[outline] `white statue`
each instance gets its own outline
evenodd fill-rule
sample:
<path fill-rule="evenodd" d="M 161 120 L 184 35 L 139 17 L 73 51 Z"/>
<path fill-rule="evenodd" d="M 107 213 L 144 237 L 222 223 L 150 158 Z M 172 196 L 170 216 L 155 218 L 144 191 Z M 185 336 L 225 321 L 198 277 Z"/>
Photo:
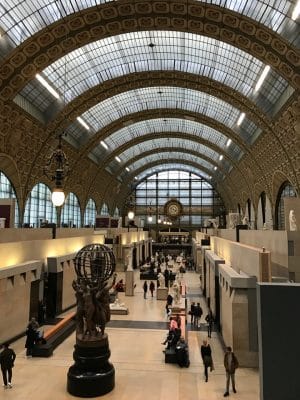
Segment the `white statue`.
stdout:
<path fill-rule="evenodd" d="M 132 258 L 132 250 L 130 250 L 130 252 L 127 256 L 127 271 L 133 271 Z"/>
<path fill-rule="evenodd" d="M 165 286 L 165 280 L 164 275 L 160 272 L 157 277 L 157 278 L 159 282 L 159 286 L 160 288 L 164 288 Z"/>
<path fill-rule="evenodd" d="M 229 224 L 229 229 L 235 229 L 235 228 L 239 221 L 239 214 L 237 213 L 230 213 L 228 214 Z"/>
<path fill-rule="evenodd" d="M 242 220 L 242 224 L 244 225 L 248 225 L 249 223 L 248 217 L 246 216 L 244 216 Z"/>
<path fill-rule="evenodd" d="M 268 230 L 268 228 L 266 222 L 264 222 L 263 225 L 263 230 Z"/>
<path fill-rule="evenodd" d="M 294 210 L 290 210 L 289 215 L 289 227 L 290 231 L 297 231 L 297 224 L 295 212 Z"/>
<path fill-rule="evenodd" d="M 175 281 L 172 287 L 174 296 L 174 302 L 175 304 L 179 304 L 180 300 L 180 286 L 177 281 Z"/>

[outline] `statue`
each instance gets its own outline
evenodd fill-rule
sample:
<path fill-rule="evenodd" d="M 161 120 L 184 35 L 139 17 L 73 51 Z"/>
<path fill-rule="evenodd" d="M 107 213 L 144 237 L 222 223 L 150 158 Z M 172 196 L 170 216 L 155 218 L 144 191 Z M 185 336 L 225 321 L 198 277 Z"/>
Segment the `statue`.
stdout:
<path fill-rule="evenodd" d="M 235 229 L 237 224 L 238 224 L 239 220 L 239 214 L 237 213 L 230 213 L 228 214 L 229 224 L 229 229 Z"/>
<path fill-rule="evenodd" d="M 180 286 L 177 281 L 175 281 L 172 287 L 173 289 L 174 298 L 174 302 L 175 304 L 179 304 L 180 302 Z"/>
<path fill-rule="evenodd" d="M 289 227 L 290 231 L 297 231 L 297 224 L 295 212 L 294 210 L 290 210 L 289 215 Z"/>
<path fill-rule="evenodd" d="M 246 216 L 244 216 L 242 220 L 242 224 L 244 225 L 248 225 L 249 223 L 248 217 Z"/>
<path fill-rule="evenodd" d="M 159 287 L 162 288 L 166 287 L 165 286 L 165 279 L 164 275 L 160 272 L 157 277 L 159 283 Z"/>
<path fill-rule="evenodd" d="M 72 286 L 75 292 L 77 306 L 76 317 L 76 341 L 75 350 L 73 354 L 75 364 L 69 368 L 67 388 L 70 394 L 80 397 L 96 397 L 107 393 L 113 389 L 115 384 L 115 371 L 113 366 L 108 360 L 110 353 L 107 334 L 105 332 L 105 325 L 110 319 L 109 290 L 114 286 L 117 276 L 114 272 L 115 266 L 115 259 L 112 250 L 107 246 L 100 244 L 92 244 L 84 247 L 77 253 L 74 261 L 74 265 L 77 279 L 72 282 Z M 113 275 L 113 279 L 109 285 L 108 282 Z"/>

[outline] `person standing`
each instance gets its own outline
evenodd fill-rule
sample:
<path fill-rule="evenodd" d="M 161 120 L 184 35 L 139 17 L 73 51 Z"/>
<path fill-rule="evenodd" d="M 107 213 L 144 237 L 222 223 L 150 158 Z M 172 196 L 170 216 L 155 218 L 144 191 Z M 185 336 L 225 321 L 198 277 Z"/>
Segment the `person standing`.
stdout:
<path fill-rule="evenodd" d="M 149 289 L 151 293 L 151 297 L 153 297 L 153 293 L 155 289 L 155 285 L 153 281 L 151 281 L 149 287 Z"/>
<path fill-rule="evenodd" d="M 29 324 L 26 330 L 26 341 L 25 345 L 26 351 L 26 356 L 28 357 L 32 357 L 32 354 L 35 343 L 37 339 L 37 331 L 34 329 L 33 328 L 31 324 Z"/>
<path fill-rule="evenodd" d="M 164 271 L 165 285 L 166 288 L 169 288 L 170 272 L 167 267 L 166 267 Z"/>
<path fill-rule="evenodd" d="M 12 386 L 12 368 L 14 367 L 14 363 L 16 356 L 16 355 L 13 349 L 9 348 L 9 344 L 7 343 L 5 344 L 4 345 L 4 349 L 0 354 L 0 361 L 4 387 L 5 389 L 10 388 L 11 390 Z"/>
<path fill-rule="evenodd" d="M 203 340 L 203 344 L 201 347 L 201 356 L 203 361 L 204 367 L 205 382 L 208 382 L 208 368 L 210 368 L 211 372 L 214 368 L 213 365 L 211 348 L 207 341 L 208 340 Z"/>
<path fill-rule="evenodd" d="M 237 392 L 235 386 L 235 370 L 238 368 L 239 364 L 237 359 L 230 346 L 228 346 L 225 353 L 224 358 L 224 365 L 226 372 L 226 392 L 224 393 L 224 397 L 230 396 L 229 395 L 229 388 L 230 380 L 231 378 L 232 388 L 234 393 L 236 393 Z"/>
<path fill-rule="evenodd" d="M 189 313 L 191 317 L 191 324 L 193 324 L 194 318 L 195 306 L 196 308 L 195 303 L 196 302 L 192 302 L 190 306 L 190 311 Z"/>
<path fill-rule="evenodd" d="M 144 295 L 144 299 L 146 299 L 147 292 L 148 290 L 148 286 L 147 281 L 145 281 L 143 287 Z"/>
<path fill-rule="evenodd" d="M 203 311 L 201 307 L 199 301 L 195 307 L 194 312 L 194 325 L 199 328 L 200 327 L 200 323 L 201 317 L 203 313 Z"/>
<path fill-rule="evenodd" d="M 208 332 L 208 337 L 211 338 L 212 327 L 213 325 L 214 320 L 213 315 L 211 310 L 210 309 L 206 317 L 205 318 L 206 321 L 208 325 L 207 324 Z"/>

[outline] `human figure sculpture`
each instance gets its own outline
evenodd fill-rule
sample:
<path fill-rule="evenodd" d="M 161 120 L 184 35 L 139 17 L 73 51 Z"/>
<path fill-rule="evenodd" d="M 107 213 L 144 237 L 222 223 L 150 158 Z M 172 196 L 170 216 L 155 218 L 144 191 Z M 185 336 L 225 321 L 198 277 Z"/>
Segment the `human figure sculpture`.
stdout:
<path fill-rule="evenodd" d="M 104 332 L 106 323 L 110 321 L 110 317 L 111 315 L 110 311 L 109 294 L 109 290 L 115 285 L 116 277 L 117 279 L 117 275 L 116 272 L 113 276 L 113 279 L 110 285 L 105 284 L 102 288 L 101 285 L 95 295 L 95 312 L 93 318 L 95 325 L 99 327 L 101 331 L 101 334 L 104 335 Z"/>
<path fill-rule="evenodd" d="M 180 300 L 180 287 L 177 281 L 175 281 L 173 285 L 174 301 L 175 304 L 179 304 Z"/>
<path fill-rule="evenodd" d="M 290 231 L 297 231 L 297 224 L 295 212 L 294 210 L 290 210 L 289 215 L 289 225 Z"/>
<path fill-rule="evenodd" d="M 76 317 L 76 321 L 77 321 L 76 325 L 76 329 L 77 333 L 82 334 L 83 334 L 84 330 L 84 308 L 83 291 L 83 287 L 79 283 L 74 280 L 73 279 L 72 286 L 75 292 L 77 308 Z"/>
<path fill-rule="evenodd" d="M 165 280 L 164 275 L 160 272 L 157 277 L 159 283 L 159 287 L 164 288 L 165 286 Z"/>
<path fill-rule="evenodd" d="M 236 226 L 238 222 L 239 216 L 239 214 L 235 213 L 229 213 L 229 229 L 235 229 Z"/>
<path fill-rule="evenodd" d="M 248 217 L 247 216 L 244 216 L 243 220 L 242 218 L 242 224 L 244 225 L 248 225 L 249 223 Z"/>

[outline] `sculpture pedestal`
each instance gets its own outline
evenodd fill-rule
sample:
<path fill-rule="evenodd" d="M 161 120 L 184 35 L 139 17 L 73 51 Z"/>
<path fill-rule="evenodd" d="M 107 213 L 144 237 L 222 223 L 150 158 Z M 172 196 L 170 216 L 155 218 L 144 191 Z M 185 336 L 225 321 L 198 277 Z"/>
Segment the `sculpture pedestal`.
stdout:
<path fill-rule="evenodd" d="M 126 271 L 125 276 L 125 296 L 133 296 L 134 294 L 134 271 L 132 270 L 128 270 L 130 271 Z"/>
<path fill-rule="evenodd" d="M 74 396 L 83 397 L 95 397 L 103 395 L 111 391 L 115 385 L 115 370 L 113 365 L 108 361 L 110 354 L 108 339 L 107 334 L 104 334 L 101 338 L 91 337 L 93 338 L 83 340 L 77 337 L 73 356 L 75 364 L 69 368 L 67 383 L 67 391 Z"/>
<path fill-rule="evenodd" d="M 167 300 L 168 292 L 168 288 L 159 288 L 161 287 L 157 288 L 157 300 Z"/>

